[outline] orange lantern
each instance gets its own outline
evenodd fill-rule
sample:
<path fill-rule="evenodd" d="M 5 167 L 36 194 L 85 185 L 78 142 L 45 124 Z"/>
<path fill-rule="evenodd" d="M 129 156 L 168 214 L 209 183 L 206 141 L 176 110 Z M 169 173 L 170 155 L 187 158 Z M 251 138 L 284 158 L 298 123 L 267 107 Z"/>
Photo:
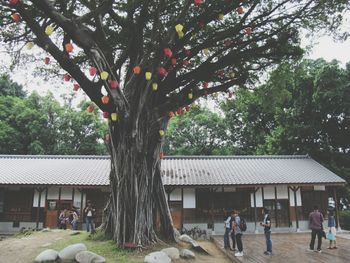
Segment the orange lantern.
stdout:
<path fill-rule="evenodd" d="M 21 17 L 19 14 L 20 13 L 13 13 L 11 16 L 14 22 L 18 23 L 19 21 L 20 23 Z"/>
<path fill-rule="evenodd" d="M 48 65 L 50 61 L 50 58 L 49 57 L 45 57 L 44 60 L 44 64 Z"/>
<path fill-rule="evenodd" d="M 168 117 L 170 118 L 174 117 L 174 111 L 173 113 L 172 111 L 168 113 Z"/>
<path fill-rule="evenodd" d="M 73 46 L 71 43 L 67 43 L 66 45 L 65 43 L 65 48 L 66 52 L 70 53 L 71 52 L 72 52 L 74 47 Z"/>
<path fill-rule="evenodd" d="M 244 10 L 242 6 L 236 8 L 236 12 L 240 15 L 244 13 Z"/>
<path fill-rule="evenodd" d="M 172 57 L 171 62 L 172 65 L 176 65 L 177 60 L 175 59 L 177 58 L 173 58 Z"/>
<path fill-rule="evenodd" d="M 93 105 L 89 105 L 87 108 L 87 112 L 91 113 L 95 110 L 94 109 Z"/>
<path fill-rule="evenodd" d="M 141 72 L 141 67 L 139 66 L 135 66 L 133 69 L 133 73 L 136 75 L 140 74 Z"/>
<path fill-rule="evenodd" d="M 117 89 L 119 86 L 119 84 L 117 80 L 111 80 L 110 83 L 111 89 Z"/>
<path fill-rule="evenodd" d="M 251 35 L 252 33 L 252 28 L 250 27 L 246 27 L 244 30 L 247 35 Z"/>
<path fill-rule="evenodd" d="M 103 104 L 108 104 L 109 102 L 109 98 L 110 100 L 109 96 L 102 96 L 101 100 Z"/>
<path fill-rule="evenodd" d="M 9 3 L 9 4 L 13 6 L 17 4 L 18 2 L 18 0 L 10 0 Z"/>

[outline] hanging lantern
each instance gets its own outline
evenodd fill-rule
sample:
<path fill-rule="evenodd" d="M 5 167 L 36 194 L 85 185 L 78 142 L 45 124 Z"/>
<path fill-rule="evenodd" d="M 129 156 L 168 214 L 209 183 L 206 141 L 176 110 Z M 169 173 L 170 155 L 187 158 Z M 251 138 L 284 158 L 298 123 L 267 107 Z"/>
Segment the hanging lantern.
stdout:
<path fill-rule="evenodd" d="M 186 106 L 185 108 L 188 113 L 190 110 L 190 106 Z"/>
<path fill-rule="evenodd" d="M 90 66 L 89 71 L 90 76 L 95 76 L 97 72 L 97 69 L 95 67 L 91 67 Z"/>
<path fill-rule="evenodd" d="M 49 36 L 54 32 L 54 28 L 50 25 L 48 25 L 45 29 L 45 34 Z"/>
<path fill-rule="evenodd" d="M 160 129 L 162 130 L 159 130 L 159 133 L 160 137 L 163 137 L 165 134 L 164 130 Z"/>
<path fill-rule="evenodd" d="M 182 63 L 184 66 L 187 66 L 191 63 L 187 60 L 183 60 Z"/>
<path fill-rule="evenodd" d="M 18 0 L 10 0 L 9 3 L 9 4 L 13 6 L 17 4 L 18 2 Z"/>
<path fill-rule="evenodd" d="M 159 157 L 161 159 L 165 158 L 164 157 L 164 153 L 162 152 L 160 152 Z"/>
<path fill-rule="evenodd" d="M 179 32 L 178 33 L 179 39 L 182 39 L 184 37 L 184 33 L 181 31 Z"/>
<path fill-rule="evenodd" d="M 107 95 L 101 97 L 102 104 L 103 103 L 104 104 L 108 104 L 110 99 L 109 96 L 105 96 Z"/>
<path fill-rule="evenodd" d="M 240 15 L 244 13 L 244 10 L 242 6 L 236 8 L 236 12 Z"/>
<path fill-rule="evenodd" d="M 21 17 L 19 14 L 20 13 L 13 13 L 11 16 L 14 22 L 18 23 L 19 21 L 20 23 Z"/>
<path fill-rule="evenodd" d="M 45 57 L 44 60 L 44 64 L 48 65 L 50 62 L 50 58 L 49 57 Z"/>
<path fill-rule="evenodd" d="M 95 110 L 94 109 L 93 105 L 89 105 L 87 108 L 87 112 L 91 113 Z"/>
<path fill-rule="evenodd" d="M 178 108 L 176 112 L 178 115 L 182 115 L 183 111 L 182 108 Z"/>
<path fill-rule="evenodd" d="M 208 89 L 208 82 L 204 82 L 203 85 L 204 89 Z"/>
<path fill-rule="evenodd" d="M 141 67 L 139 66 L 135 66 L 133 69 L 133 73 L 136 75 L 140 74 L 141 72 Z"/>
<path fill-rule="evenodd" d="M 159 75 L 162 77 L 164 77 L 167 73 L 166 69 L 164 67 L 160 67 L 158 71 Z"/>
<path fill-rule="evenodd" d="M 117 89 L 119 86 L 119 84 L 117 80 L 111 80 L 110 83 L 111 89 Z"/>
<path fill-rule="evenodd" d="M 73 84 L 73 89 L 74 91 L 78 91 L 80 87 L 80 85 L 76 83 Z"/>
<path fill-rule="evenodd" d="M 251 35 L 252 33 L 252 28 L 250 27 L 246 27 L 244 30 L 247 35 Z"/>
<path fill-rule="evenodd" d="M 208 55 L 209 54 L 209 50 L 210 49 L 207 48 L 203 49 L 203 51 L 204 55 Z"/>
<path fill-rule="evenodd" d="M 188 94 L 188 99 L 191 100 L 193 99 L 193 93 L 191 92 L 189 93 Z"/>
<path fill-rule="evenodd" d="M 34 44 L 33 42 L 29 42 L 27 43 L 26 44 L 26 48 L 29 50 L 33 48 Z"/>
<path fill-rule="evenodd" d="M 169 58 L 173 57 L 172 56 L 172 52 L 170 48 L 164 48 L 163 51 L 165 56 Z"/>
<path fill-rule="evenodd" d="M 235 73 L 234 72 L 230 72 L 229 76 L 231 77 L 229 78 L 234 78 L 235 77 Z"/>
<path fill-rule="evenodd" d="M 71 77 L 67 72 L 65 75 L 64 73 L 64 81 L 70 81 Z"/>
<path fill-rule="evenodd" d="M 109 117 L 109 113 L 107 112 L 103 112 L 103 116 L 104 118 L 108 118 Z"/>
<path fill-rule="evenodd" d="M 100 74 L 100 78 L 103 80 L 107 80 L 109 75 L 108 72 L 104 71 L 103 70 Z"/>
<path fill-rule="evenodd" d="M 157 91 L 158 87 L 158 84 L 156 83 L 152 83 L 152 89 L 153 91 Z"/>
<path fill-rule="evenodd" d="M 168 117 L 170 118 L 174 117 L 174 111 L 173 113 L 172 111 L 168 113 Z"/>
<path fill-rule="evenodd" d="M 172 58 L 171 60 L 171 64 L 174 65 L 176 65 L 177 61 L 176 58 Z"/>
<path fill-rule="evenodd" d="M 194 4 L 197 6 L 201 5 L 203 2 L 203 0 L 194 0 Z"/>
<path fill-rule="evenodd" d="M 191 56 L 191 50 L 189 49 L 184 49 L 186 56 Z"/>
<path fill-rule="evenodd" d="M 178 23 L 175 27 L 176 32 L 182 32 L 183 28 L 183 25 L 179 24 Z"/>
<path fill-rule="evenodd" d="M 150 72 L 146 72 L 145 75 L 146 80 L 150 80 L 152 77 L 152 73 Z"/>
<path fill-rule="evenodd" d="M 65 49 L 67 53 L 69 53 L 73 51 L 73 45 L 71 43 L 67 43 L 66 45 L 65 43 Z"/>
<path fill-rule="evenodd" d="M 224 18 L 224 14 L 221 13 L 218 15 L 218 18 L 221 22 Z"/>
<path fill-rule="evenodd" d="M 117 122 L 118 117 L 117 113 L 112 113 L 111 116 L 111 120 L 115 122 L 116 120 Z"/>

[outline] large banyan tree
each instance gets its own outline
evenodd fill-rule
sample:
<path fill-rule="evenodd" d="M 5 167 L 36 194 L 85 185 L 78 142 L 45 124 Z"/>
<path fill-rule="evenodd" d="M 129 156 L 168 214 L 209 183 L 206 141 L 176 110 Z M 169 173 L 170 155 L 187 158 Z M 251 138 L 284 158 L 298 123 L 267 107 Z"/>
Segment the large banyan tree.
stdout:
<path fill-rule="evenodd" d="M 210 96 L 215 93 L 228 94 L 235 88 L 253 81 L 265 69 L 272 65 L 301 55 L 299 32 L 301 28 L 312 30 L 324 29 L 335 30 L 341 21 L 341 14 L 347 7 L 349 0 L 147 0 L 1 0 L 1 41 L 11 49 L 31 48 L 34 44 L 42 49 L 42 55 L 36 63 L 47 67 L 59 66 L 65 71 L 64 79 L 71 82 L 74 90 L 81 88 L 109 121 L 109 145 L 111 157 L 110 190 L 111 194 L 103 227 L 108 235 L 120 245 L 129 242 L 146 245 L 157 239 L 156 222 L 160 233 L 167 237 L 173 237 L 172 223 L 161 179 L 160 164 L 163 157 L 162 146 L 168 121 L 174 115 L 184 114 L 198 98 Z M 91 105 L 88 110 L 93 110 Z"/>

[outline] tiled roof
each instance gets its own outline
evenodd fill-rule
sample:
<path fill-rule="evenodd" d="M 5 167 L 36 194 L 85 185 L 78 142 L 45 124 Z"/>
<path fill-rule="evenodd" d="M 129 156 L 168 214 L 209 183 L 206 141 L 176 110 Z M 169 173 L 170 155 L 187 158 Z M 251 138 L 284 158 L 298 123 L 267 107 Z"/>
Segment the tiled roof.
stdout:
<path fill-rule="evenodd" d="M 226 185 L 291 184 L 345 184 L 344 180 L 315 161 L 307 156 L 174 156 L 165 158 L 162 162 L 162 176 L 164 185 L 173 186 L 185 186 Z M 108 156 L 41 156 L 19 155 L 0 155 L 0 185 L 16 184 L 41 185 L 56 185 L 105 186 L 109 184 L 110 161 Z"/>

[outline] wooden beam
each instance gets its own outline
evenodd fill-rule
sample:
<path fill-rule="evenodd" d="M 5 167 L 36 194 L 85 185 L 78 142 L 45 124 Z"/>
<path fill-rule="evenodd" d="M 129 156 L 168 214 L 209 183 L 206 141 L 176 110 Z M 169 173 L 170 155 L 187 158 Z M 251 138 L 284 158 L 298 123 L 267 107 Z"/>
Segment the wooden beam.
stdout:
<path fill-rule="evenodd" d="M 257 214 L 256 199 L 256 193 L 259 189 L 259 187 L 255 188 L 257 189 L 254 189 L 253 193 L 254 201 L 254 220 L 255 228 L 255 232 L 257 232 Z"/>
<path fill-rule="evenodd" d="M 336 219 L 337 229 L 339 231 L 341 231 L 339 216 L 339 212 L 337 198 L 336 189 L 334 186 L 333 191 L 333 197 L 335 204 L 335 209 L 336 215 L 337 221 Z"/>
<path fill-rule="evenodd" d="M 277 188 L 275 185 L 274 189 L 275 199 L 275 216 L 276 228 L 278 227 L 278 223 L 277 210 Z"/>

